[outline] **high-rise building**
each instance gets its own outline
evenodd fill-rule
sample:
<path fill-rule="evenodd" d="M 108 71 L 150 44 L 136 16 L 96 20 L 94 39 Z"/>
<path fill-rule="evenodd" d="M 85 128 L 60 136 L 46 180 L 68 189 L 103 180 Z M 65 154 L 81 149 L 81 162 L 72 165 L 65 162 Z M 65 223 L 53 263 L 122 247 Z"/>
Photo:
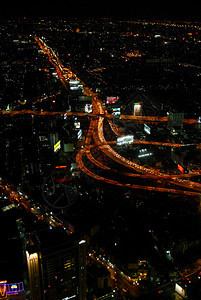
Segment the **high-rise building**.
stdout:
<path fill-rule="evenodd" d="M 53 150 L 54 149 L 54 145 L 59 141 L 59 136 L 58 132 L 53 132 L 55 133 L 51 132 L 49 136 L 50 144 L 51 149 Z"/>
<path fill-rule="evenodd" d="M 184 113 L 178 113 L 170 112 L 168 116 L 168 126 L 171 130 L 176 129 L 174 130 L 178 129 L 182 129 L 181 128 L 183 125 Z"/>
<path fill-rule="evenodd" d="M 86 240 L 80 240 L 78 244 L 78 253 L 79 271 L 79 299 L 81 300 L 85 300 L 86 298 L 86 253 Z"/>
<path fill-rule="evenodd" d="M 80 240 L 73 235 L 73 236 L 66 237 L 57 230 L 52 229 L 46 234 L 42 236 L 38 234 L 31 235 L 30 240 L 30 245 L 27 250 L 27 260 L 29 277 L 29 281 L 31 296 L 31 300 L 52 300 L 73 299 L 86 300 L 86 240 Z"/>
<path fill-rule="evenodd" d="M 142 107 L 140 102 L 138 103 L 139 102 L 135 103 L 134 102 L 134 107 L 133 112 L 134 110 L 134 116 L 142 116 Z"/>

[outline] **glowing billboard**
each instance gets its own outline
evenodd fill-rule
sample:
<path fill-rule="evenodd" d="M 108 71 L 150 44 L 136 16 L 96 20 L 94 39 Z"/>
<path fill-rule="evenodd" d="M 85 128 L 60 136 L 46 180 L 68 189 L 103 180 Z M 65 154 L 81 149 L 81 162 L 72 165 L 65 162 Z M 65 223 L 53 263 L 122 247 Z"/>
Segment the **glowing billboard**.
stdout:
<path fill-rule="evenodd" d="M 85 112 L 87 113 L 91 113 L 92 111 L 92 104 L 86 104 L 85 107 Z"/>
<path fill-rule="evenodd" d="M 20 293 L 24 291 L 24 287 L 23 282 L 17 283 L 7 283 L 6 279 L 5 281 L 0 281 L 0 299 L 7 299 L 7 295 L 12 295 Z"/>
<path fill-rule="evenodd" d="M 54 146 L 54 152 L 57 152 L 61 147 L 61 140 L 59 140 Z"/>
<path fill-rule="evenodd" d="M 73 86 L 70 86 L 70 90 L 79 90 L 83 89 L 83 85 L 77 85 Z"/>
<path fill-rule="evenodd" d="M 136 103 L 134 103 L 134 116 L 141 116 L 142 114 L 142 107 L 140 103 L 138 102 Z"/>
<path fill-rule="evenodd" d="M 106 103 L 108 104 L 112 104 L 117 102 L 119 99 L 119 97 L 118 96 L 114 97 L 110 97 L 112 96 L 108 97 L 107 98 Z"/>
<path fill-rule="evenodd" d="M 68 82 L 70 83 L 68 84 L 73 85 L 77 85 L 81 82 L 77 80 L 72 80 Z"/>
<path fill-rule="evenodd" d="M 184 169 L 179 163 L 178 165 L 178 169 L 183 175 L 184 171 Z"/>
<path fill-rule="evenodd" d="M 132 135 L 126 135 L 128 136 L 117 137 L 117 145 L 130 144 L 132 144 L 134 140 L 134 136 Z"/>
<path fill-rule="evenodd" d="M 80 139 L 82 135 L 82 129 L 80 129 L 77 134 L 77 138 Z"/>
<path fill-rule="evenodd" d="M 186 297 L 186 292 L 180 285 L 176 283 L 175 286 L 175 290 L 178 294 L 184 298 Z"/>
<path fill-rule="evenodd" d="M 147 134 L 151 134 L 151 129 L 148 125 L 144 124 L 144 130 Z"/>
<path fill-rule="evenodd" d="M 13 295 L 11 294 L 17 294 L 24 291 L 24 289 L 23 282 L 19 282 L 21 283 L 10 283 L 6 284 L 6 290 L 7 294 Z"/>
<path fill-rule="evenodd" d="M 83 89 L 83 85 L 79 83 L 81 82 L 77 80 L 71 80 L 70 82 L 69 80 L 70 90 L 78 90 Z"/>
<path fill-rule="evenodd" d="M 60 169 L 67 168 L 67 165 L 63 165 L 59 166 L 55 166 L 55 169 Z"/>
<path fill-rule="evenodd" d="M 120 116 L 120 108 L 113 108 L 113 116 L 119 118 Z"/>

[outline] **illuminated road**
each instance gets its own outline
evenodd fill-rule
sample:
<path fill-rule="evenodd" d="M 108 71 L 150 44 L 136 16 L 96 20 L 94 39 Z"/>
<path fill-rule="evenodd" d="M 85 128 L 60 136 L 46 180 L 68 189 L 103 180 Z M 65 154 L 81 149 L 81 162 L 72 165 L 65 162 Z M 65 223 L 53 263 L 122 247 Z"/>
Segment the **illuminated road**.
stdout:
<path fill-rule="evenodd" d="M 13 110 L 3 110 L 2 109 L 1 114 L 15 116 L 13 115 L 23 114 L 27 114 L 43 116 L 48 115 L 58 115 L 56 114 L 71 116 L 89 117 L 93 118 L 94 117 L 99 116 L 102 114 L 100 112 L 94 113 L 72 112 L 46 111 L 40 110 L 42 111 L 22 110 L 17 110 L 19 111 Z M 145 116 L 124 115 L 120 115 L 120 119 L 123 121 L 124 120 L 136 121 L 136 123 L 141 122 L 139 123 L 154 122 L 159 122 L 157 123 L 164 122 L 168 122 L 168 117 Z M 184 124 L 194 124 L 198 123 L 198 119 L 183 119 Z M 104 115 L 105 120 L 106 119 L 113 119 L 113 114 L 108 114 L 108 113 Z M 34 103 L 38 102 L 42 102 L 42 101 L 47 99 L 47 97 L 42 97 L 44 98 L 37 99 Z M 89 95 L 92 95 L 92 92 L 90 91 Z M 86 87 L 85 86 L 85 91 L 87 91 Z M 115 126 L 114 122 L 112 126 Z"/>
<path fill-rule="evenodd" d="M 93 249 L 92 253 L 89 253 L 89 257 L 97 264 L 99 264 L 103 266 L 107 269 L 111 276 L 112 281 L 112 285 L 116 290 L 121 292 L 121 295 L 124 291 L 124 293 L 128 292 L 130 296 L 134 297 L 134 299 L 138 298 L 143 295 L 143 291 L 141 287 L 134 282 L 130 277 L 122 272 L 119 268 L 104 257 L 105 256 L 99 255 L 99 257 Z"/>
<path fill-rule="evenodd" d="M 61 220 L 52 212 L 47 208 L 45 210 L 43 206 L 38 204 L 36 205 L 33 201 L 27 194 L 20 190 L 17 190 L 13 185 L 6 183 L 2 183 L 2 181 L 1 180 L 0 185 L 1 189 L 5 192 L 4 193 L 13 204 L 17 206 L 20 204 L 21 205 L 27 210 L 25 211 L 31 212 L 37 219 L 42 221 L 48 224 L 49 226 L 54 227 L 61 227 L 68 235 L 73 233 L 74 229 L 72 225 L 65 222 L 65 223 Z"/>
<path fill-rule="evenodd" d="M 46 44 L 42 39 L 35 37 L 35 39 L 44 54 L 48 56 L 50 61 L 53 65 L 62 83 L 66 89 L 68 88 L 67 84 L 70 79 L 79 80 L 83 86 L 84 94 L 92 97 L 93 114 L 79 113 L 66 113 L 67 115 L 86 116 L 90 116 L 91 120 L 84 148 L 79 151 L 76 157 L 76 160 L 79 165 L 79 167 L 84 173 L 93 178 L 111 184 L 124 187 L 131 188 L 180 194 L 195 196 L 200 196 L 201 188 L 201 184 L 188 180 L 188 177 L 200 175 L 200 171 L 194 172 L 193 174 L 175 175 L 167 174 L 160 172 L 156 169 L 142 166 L 133 161 L 127 159 L 119 154 L 111 147 L 112 143 L 107 142 L 104 136 L 104 122 L 107 120 L 112 131 L 118 136 L 118 129 L 113 122 L 112 117 L 105 108 L 102 102 L 98 97 L 97 93 L 95 93 L 80 80 L 71 70 L 64 67 L 53 50 L 49 47 Z M 110 173 L 119 171 L 112 169 L 108 166 L 102 163 L 93 157 L 91 150 L 94 145 L 102 152 L 117 163 L 129 169 L 134 171 L 133 176 L 131 172 L 124 172 L 123 175 L 128 176 L 128 182 L 130 177 L 134 177 L 149 178 L 155 181 L 156 186 L 142 185 L 130 183 L 123 183 L 112 179 L 103 177 L 96 174 L 90 170 L 84 165 L 83 158 L 85 156 L 94 164 L 100 168 L 108 171 L 108 177 L 110 177 Z M 166 117 L 144 116 L 133 116 L 121 115 L 121 120 L 130 120 L 144 122 L 167 122 L 168 118 Z M 133 142 L 140 144 L 149 144 L 157 146 L 174 147 L 181 147 L 184 145 L 163 142 L 145 141 L 136 140 Z M 176 187 L 173 188 L 167 188 L 163 186 L 157 186 L 157 182 L 161 180 Z M 65 114 L 61 112 L 45 112 L 33 112 L 32 114 L 43 115 Z M 184 122 L 188 124 L 194 124 L 199 121 L 196 119 L 185 119 Z M 14 115 L 20 112 L 10 112 Z M 92 138 L 93 137 L 93 143 L 91 146 Z M 201 148 L 200 144 L 196 147 Z M 176 188 L 178 187 L 182 187 L 182 189 Z M 4 111 L 3 114 L 8 113 Z M 21 112 L 22 113 L 28 113 L 26 112 Z"/>

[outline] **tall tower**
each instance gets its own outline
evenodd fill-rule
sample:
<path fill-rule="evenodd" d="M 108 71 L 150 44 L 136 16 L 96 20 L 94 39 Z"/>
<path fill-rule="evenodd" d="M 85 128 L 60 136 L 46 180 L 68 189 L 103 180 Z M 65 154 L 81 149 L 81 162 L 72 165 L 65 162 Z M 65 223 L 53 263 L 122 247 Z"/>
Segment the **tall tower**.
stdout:
<path fill-rule="evenodd" d="M 78 251 L 79 263 L 79 298 L 80 300 L 84 300 L 88 299 L 86 297 L 86 240 L 83 240 L 79 241 Z"/>
<path fill-rule="evenodd" d="M 29 253 L 27 250 L 26 252 L 27 262 L 28 270 L 29 282 L 29 286 L 31 294 L 31 300 L 42 300 L 41 289 L 41 276 L 39 260 L 39 253 L 35 252 L 33 253 Z"/>
<path fill-rule="evenodd" d="M 178 113 L 170 112 L 168 116 L 168 126 L 171 130 L 172 131 L 181 130 L 181 129 L 183 125 L 184 113 Z"/>
<path fill-rule="evenodd" d="M 27 252 L 27 260 L 30 290 L 31 294 L 31 300 L 52 300 L 73 299 L 86 300 L 86 241 L 78 239 L 75 234 L 70 236 L 68 236 L 58 229 L 52 228 L 54 229 L 48 231 L 44 234 L 40 235 L 40 233 L 34 234 L 31 237 L 30 248 Z"/>

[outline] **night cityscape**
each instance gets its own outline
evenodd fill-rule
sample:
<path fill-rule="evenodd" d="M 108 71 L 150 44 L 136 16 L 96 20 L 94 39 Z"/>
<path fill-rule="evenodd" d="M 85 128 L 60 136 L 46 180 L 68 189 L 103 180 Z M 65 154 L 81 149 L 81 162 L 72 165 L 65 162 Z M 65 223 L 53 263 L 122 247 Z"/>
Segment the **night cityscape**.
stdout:
<path fill-rule="evenodd" d="M 118 17 L 1 17 L 0 25 L 0 199 L 1 248 L 0 265 L 0 299 L 24 300 L 117 299 L 162 300 L 201 299 L 201 23 L 197 19 L 159 18 L 127 18 L 123 9 L 122 18 Z"/>

